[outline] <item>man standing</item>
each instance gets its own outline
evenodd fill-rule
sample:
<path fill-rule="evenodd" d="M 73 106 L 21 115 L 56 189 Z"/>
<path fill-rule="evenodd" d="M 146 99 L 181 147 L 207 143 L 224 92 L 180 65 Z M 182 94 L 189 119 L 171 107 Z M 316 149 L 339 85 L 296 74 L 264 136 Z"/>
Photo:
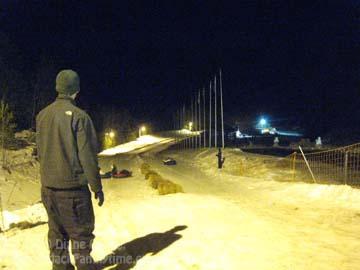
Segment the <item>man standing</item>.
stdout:
<path fill-rule="evenodd" d="M 78 270 L 94 269 L 93 259 L 90 255 L 92 247 L 94 224 L 94 213 L 88 183 L 98 202 L 98 206 L 102 205 L 104 201 L 97 157 L 97 139 L 93 124 L 89 116 L 82 110 L 75 106 L 75 99 L 80 89 L 80 80 L 78 74 L 71 70 L 63 70 L 57 75 L 56 82 L 57 99 L 38 114 L 36 121 L 36 136 L 38 156 L 40 162 L 41 188 L 42 201 L 47 211 L 49 228 L 48 237 L 50 256 L 53 266 L 52 270 L 69 270 L 74 268 L 70 261 L 68 246 L 71 239 L 72 252 L 75 258 L 75 263 Z"/>

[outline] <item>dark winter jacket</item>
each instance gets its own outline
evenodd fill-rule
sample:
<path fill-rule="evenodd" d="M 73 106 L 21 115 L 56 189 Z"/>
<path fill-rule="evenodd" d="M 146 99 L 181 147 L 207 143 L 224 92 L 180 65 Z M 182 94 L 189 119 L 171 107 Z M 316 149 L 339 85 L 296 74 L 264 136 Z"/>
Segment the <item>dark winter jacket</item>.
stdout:
<path fill-rule="evenodd" d="M 36 139 L 40 164 L 41 185 L 47 187 L 61 189 L 70 189 L 80 187 L 89 184 L 93 192 L 100 191 L 102 188 L 98 165 L 97 154 L 98 150 L 96 134 L 93 124 L 89 116 L 85 112 L 78 108 L 70 97 L 59 95 L 55 102 L 46 107 L 37 115 L 36 124 Z"/>

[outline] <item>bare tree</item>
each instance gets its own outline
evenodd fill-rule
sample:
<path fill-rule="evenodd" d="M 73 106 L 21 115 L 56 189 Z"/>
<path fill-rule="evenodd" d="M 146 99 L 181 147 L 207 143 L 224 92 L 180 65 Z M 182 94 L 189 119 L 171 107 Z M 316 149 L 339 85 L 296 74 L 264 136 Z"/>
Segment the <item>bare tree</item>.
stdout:
<path fill-rule="evenodd" d="M 6 152 L 6 150 L 9 144 L 14 138 L 14 132 L 16 125 L 14 122 L 14 116 L 7 103 L 6 103 L 3 98 L 0 102 L 0 125 L 1 134 L 0 134 L 2 150 L 2 167 L 5 168 L 7 167 Z"/>
<path fill-rule="evenodd" d="M 55 90 L 55 83 L 54 83 L 56 75 L 56 70 L 55 66 L 49 58 L 43 56 L 40 61 L 36 70 L 35 78 L 32 83 L 32 96 L 31 113 L 30 126 L 34 127 L 35 116 L 39 111 L 52 102 L 56 95 Z"/>

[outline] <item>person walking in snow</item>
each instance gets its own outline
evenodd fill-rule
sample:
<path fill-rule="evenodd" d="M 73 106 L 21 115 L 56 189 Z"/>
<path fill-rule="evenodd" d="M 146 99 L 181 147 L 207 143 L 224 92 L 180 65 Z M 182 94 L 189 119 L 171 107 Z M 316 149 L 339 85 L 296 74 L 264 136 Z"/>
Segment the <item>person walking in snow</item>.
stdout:
<path fill-rule="evenodd" d="M 48 240 L 53 270 L 68 270 L 75 269 L 70 260 L 68 247 L 70 239 L 72 243 L 72 251 L 77 269 L 80 270 L 95 269 L 94 262 L 90 254 L 92 249 L 93 233 L 95 220 L 90 191 L 88 185 L 98 201 L 99 207 L 104 203 L 104 196 L 99 171 L 97 155 L 98 151 L 96 133 L 91 119 L 86 113 L 75 105 L 75 99 L 80 89 L 80 80 L 78 74 L 71 70 L 63 70 L 56 76 L 56 89 L 58 96 L 54 102 L 45 108 L 36 117 L 36 140 L 40 167 L 42 200 L 48 215 Z"/>
<path fill-rule="evenodd" d="M 222 169 L 223 168 L 224 160 L 225 162 L 225 157 L 222 157 L 222 152 L 220 147 L 218 150 L 218 153 L 216 154 L 218 161 L 218 169 Z"/>

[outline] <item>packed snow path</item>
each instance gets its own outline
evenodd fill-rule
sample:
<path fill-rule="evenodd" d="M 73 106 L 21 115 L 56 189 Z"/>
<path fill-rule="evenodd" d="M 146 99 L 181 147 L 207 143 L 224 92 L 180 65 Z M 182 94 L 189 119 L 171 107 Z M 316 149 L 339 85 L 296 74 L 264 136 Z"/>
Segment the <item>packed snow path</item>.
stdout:
<path fill-rule="evenodd" d="M 224 152 L 227 157 L 224 170 L 220 171 L 216 169 L 215 151 L 196 151 L 170 152 L 164 154 L 143 156 L 142 160 L 149 162 L 153 168 L 166 178 L 184 186 L 185 193 L 162 196 L 157 195 L 155 190 L 150 188 L 137 169 L 141 161 L 137 157 L 125 156 L 108 157 L 101 160 L 101 166 L 105 168 L 114 162 L 119 169 L 128 168 L 134 170 L 134 177 L 120 180 L 103 180 L 106 199 L 105 204 L 101 208 L 94 204 L 96 215 L 96 236 L 93 255 L 99 261 L 119 246 L 142 236 L 147 240 L 143 247 L 149 253 L 139 260 L 133 269 L 159 270 L 180 269 L 209 269 L 214 270 L 227 269 L 231 270 L 248 269 L 360 269 L 360 260 L 358 254 L 360 247 L 360 191 L 349 187 L 318 185 L 299 183 L 278 182 L 271 180 L 275 173 L 259 165 L 252 177 L 236 176 L 236 165 L 245 154 L 232 151 Z M 12 231 L 1 236 L 0 259 L 0 269 L 50 269 L 47 254 L 46 236 L 47 226 L 43 225 L 35 228 L 22 231 Z M 177 159 L 179 165 L 166 168 L 161 162 L 161 158 L 169 155 Z M 187 226 L 169 236 L 167 232 L 177 226 Z M 114 265 L 105 269 L 122 269 Z M 160 251 L 152 256 L 153 250 Z"/>

